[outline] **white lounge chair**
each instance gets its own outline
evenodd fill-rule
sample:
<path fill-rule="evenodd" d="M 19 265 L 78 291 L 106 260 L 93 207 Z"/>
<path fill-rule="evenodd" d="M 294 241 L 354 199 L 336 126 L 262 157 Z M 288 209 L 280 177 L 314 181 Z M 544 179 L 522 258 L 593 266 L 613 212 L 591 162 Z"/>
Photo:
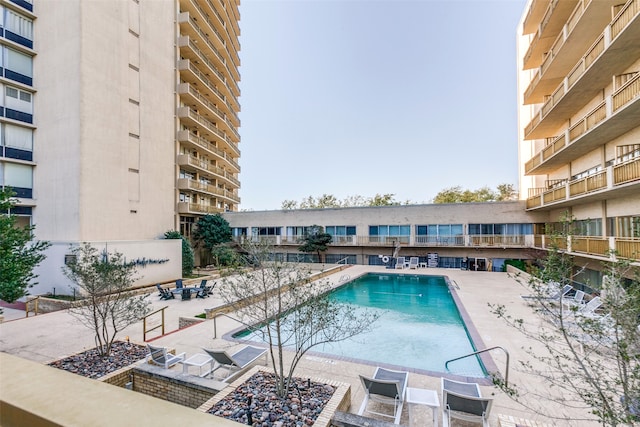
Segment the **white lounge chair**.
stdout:
<path fill-rule="evenodd" d="M 572 286 L 567 284 L 560 290 L 556 288 L 548 294 L 542 293 L 539 295 L 533 294 L 535 295 L 521 295 L 521 298 L 526 299 L 540 300 L 549 301 L 559 301 L 563 297 L 569 293 L 573 288 Z"/>
<path fill-rule="evenodd" d="M 147 356 L 147 363 L 152 362 L 163 367 L 167 369 L 180 362 L 184 361 L 185 357 L 185 353 L 184 352 L 177 355 L 168 352 L 168 349 L 165 347 L 158 347 L 147 344 L 149 352 Z"/>
<path fill-rule="evenodd" d="M 576 307 L 581 307 L 584 303 L 583 299 L 584 301 L 585 292 L 580 290 L 577 290 L 573 298 L 566 298 L 562 300 L 562 304 L 567 307 L 569 308 Z"/>
<path fill-rule="evenodd" d="M 412 269 L 417 269 L 419 264 L 419 257 L 410 257 L 409 264 L 409 268 Z"/>
<path fill-rule="evenodd" d="M 603 302 L 599 296 L 596 296 L 590 300 L 585 304 L 578 309 L 575 314 L 580 316 L 589 317 L 597 317 L 598 315 L 596 312 L 597 309 L 603 305 Z"/>
<path fill-rule="evenodd" d="M 377 367 L 372 378 L 360 375 L 361 382 L 365 391 L 365 397 L 357 414 L 362 416 L 365 412 L 394 419 L 395 424 L 400 424 L 401 415 L 404 402 L 408 379 L 408 372 L 391 370 Z M 393 414 L 376 412 L 367 408 L 369 401 L 376 402 L 393 406 Z"/>
<path fill-rule="evenodd" d="M 219 369 L 226 369 L 226 375 L 219 379 L 224 382 L 227 382 L 234 378 L 248 368 L 263 355 L 265 359 L 265 367 L 267 364 L 267 350 L 268 349 L 249 345 L 246 346 L 232 354 L 230 354 L 223 350 L 221 351 L 205 349 L 203 350 L 212 357 L 216 363 L 216 367 L 212 369 L 211 374 L 212 374 Z"/>
<path fill-rule="evenodd" d="M 395 268 L 398 269 L 404 269 L 405 265 L 405 257 L 397 257 L 396 262 Z"/>
<path fill-rule="evenodd" d="M 485 427 L 489 427 L 489 423 L 488 419 L 494 399 L 482 397 L 478 383 L 468 383 L 455 381 L 442 378 L 443 408 L 443 427 L 447 427 L 451 425 L 451 418 L 480 423 Z"/>

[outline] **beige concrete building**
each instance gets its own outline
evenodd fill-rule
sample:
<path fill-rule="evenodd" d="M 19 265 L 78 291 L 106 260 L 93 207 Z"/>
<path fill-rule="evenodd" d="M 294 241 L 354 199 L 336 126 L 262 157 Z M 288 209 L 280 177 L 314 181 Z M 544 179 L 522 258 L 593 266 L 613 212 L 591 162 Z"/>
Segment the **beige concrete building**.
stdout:
<path fill-rule="evenodd" d="M 115 0 L 107 1 L 55 0 L 1 0 L 3 23 L 3 104 L 0 185 L 13 187 L 19 200 L 15 211 L 25 223 L 34 222 L 38 239 L 49 240 L 54 244 L 40 270 L 41 293 L 65 280 L 58 273 L 70 244 L 88 241 L 103 247 L 118 245 L 130 259 L 171 259 L 144 276 L 170 279 L 180 276 L 180 253 L 158 241 L 167 230 L 180 230 L 187 235 L 197 216 L 239 208 L 239 118 L 239 14 L 237 1 L 167 0 Z"/>
<path fill-rule="evenodd" d="M 640 257 L 640 0 L 600 0 L 595 1 L 553 0 L 530 0 L 524 12 L 518 36 L 518 65 L 520 193 L 526 200 L 526 212 L 548 212 L 551 223 L 559 223 L 565 213 L 575 220 L 576 234 L 563 243 L 568 251 L 576 256 L 576 263 L 589 267 L 582 276 L 599 284 L 600 262 L 620 257 L 637 261 Z M 549 242 L 544 229 L 537 229 L 535 247 L 547 247 Z M 616 251 L 616 255 L 610 255 L 610 250 Z"/>
<path fill-rule="evenodd" d="M 394 257 L 404 257 L 408 264 L 410 257 L 419 257 L 419 266 L 430 267 L 458 268 L 482 271 L 500 271 L 506 259 L 535 259 L 533 230 L 548 220 L 548 212 L 526 212 L 524 202 L 513 202 L 415 205 L 326 209 L 317 209 L 224 213 L 237 240 L 265 241 L 276 246 L 276 255 L 290 261 L 304 260 L 314 262 L 319 262 L 317 254 L 304 254 L 299 251 L 300 241 L 310 226 L 319 225 L 332 236 L 332 241 L 321 262 L 336 263 L 395 266 Z"/>

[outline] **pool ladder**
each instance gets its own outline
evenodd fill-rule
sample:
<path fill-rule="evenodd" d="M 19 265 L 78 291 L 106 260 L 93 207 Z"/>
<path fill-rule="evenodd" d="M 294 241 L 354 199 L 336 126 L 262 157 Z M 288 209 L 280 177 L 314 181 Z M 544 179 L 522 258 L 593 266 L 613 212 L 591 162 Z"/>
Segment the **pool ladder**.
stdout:
<path fill-rule="evenodd" d="M 445 369 L 449 370 L 448 365 L 451 362 L 459 360 L 465 358 L 473 356 L 496 349 L 500 349 L 504 352 L 506 356 L 505 379 L 504 383 L 505 387 L 508 385 L 509 365 L 509 355 L 508 351 L 504 348 L 500 346 L 493 346 L 495 347 L 488 348 L 481 350 L 462 356 L 449 360 L 445 362 Z"/>

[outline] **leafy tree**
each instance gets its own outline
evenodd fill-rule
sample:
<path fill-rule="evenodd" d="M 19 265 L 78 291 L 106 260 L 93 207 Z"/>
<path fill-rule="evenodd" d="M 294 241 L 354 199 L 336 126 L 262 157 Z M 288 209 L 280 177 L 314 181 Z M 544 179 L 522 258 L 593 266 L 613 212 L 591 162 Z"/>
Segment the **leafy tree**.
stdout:
<path fill-rule="evenodd" d="M 322 280 L 311 283 L 311 271 L 299 265 L 278 261 L 269 246 L 246 244 L 245 249 L 250 255 L 246 258 L 253 260 L 252 264 L 241 265 L 222 279 L 221 294 L 224 300 L 233 307 L 245 323 L 256 325 L 254 329 L 264 331 L 261 336 L 269 347 L 269 352 L 276 379 L 276 393 L 281 398 L 287 398 L 295 369 L 305 354 L 312 348 L 327 343 L 343 341 L 370 330 L 380 315 L 369 310 L 356 310 L 351 306 L 326 297 L 326 293 L 331 289 L 328 281 Z M 285 363 L 285 354 L 291 359 L 290 363 Z"/>
<path fill-rule="evenodd" d="M 215 246 L 232 240 L 232 232 L 229 223 L 219 214 L 214 215 L 207 215 L 200 218 L 196 224 L 193 234 L 193 238 L 197 245 L 201 245 L 211 252 Z"/>
<path fill-rule="evenodd" d="M 525 319 L 511 317 L 505 306 L 491 305 L 495 314 L 537 344 L 525 349 L 530 358 L 539 363 L 533 364 L 526 360 L 520 361 L 520 368 L 524 374 L 544 379 L 548 386 L 542 392 L 533 394 L 520 393 L 520 386 L 507 385 L 498 378 L 493 380 L 498 386 L 515 400 L 541 414 L 548 414 L 548 403 L 553 402 L 576 408 L 581 408 L 586 420 L 597 420 L 600 424 L 609 426 L 628 425 L 637 425 L 640 405 L 640 281 L 637 268 L 633 269 L 627 261 L 605 262 L 602 287 L 597 289 L 608 312 L 603 316 L 585 316 L 575 306 L 570 309 L 563 308 L 562 300 L 555 301 L 548 298 L 548 292 L 560 290 L 565 284 L 571 284 L 575 275 L 573 259 L 554 243 L 540 269 L 522 284 L 530 288 L 533 317 Z M 565 233 L 552 236 L 552 241 L 557 242 L 571 237 Z M 563 230 L 572 230 L 569 225 Z"/>
<path fill-rule="evenodd" d="M 383 195 L 377 194 L 368 200 L 368 206 L 386 206 L 397 205 L 400 204 L 394 200 L 394 194 L 385 194 Z"/>
<path fill-rule="evenodd" d="M 518 193 L 515 189 L 513 184 L 508 184 L 504 183 L 500 184 L 496 187 L 498 192 L 497 199 L 498 201 L 502 201 L 517 200 L 518 198 Z"/>
<path fill-rule="evenodd" d="M 437 204 L 446 203 L 460 203 L 483 202 L 500 201 L 515 200 L 517 197 L 517 193 L 514 189 L 512 184 L 501 184 L 497 186 L 497 192 L 492 190 L 486 186 L 476 190 L 471 190 L 465 189 L 463 190 L 461 186 L 457 186 L 446 188 L 437 193 L 432 202 Z"/>
<path fill-rule="evenodd" d="M 221 244 L 214 247 L 211 251 L 212 256 L 213 256 L 215 261 L 215 265 L 220 266 L 230 266 L 235 265 L 238 261 L 238 256 L 237 252 L 226 244 Z"/>
<path fill-rule="evenodd" d="M 308 227 L 302 241 L 302 245 L 298 249 L 302 252 L 308 253 L 315 252 L 317 253 L 319 262 L 322 262 L 321 252 L 327 251 L 328 247 L 327 245 L 332 242 L 332 236 L 324 231 L 323 226 L 313 225 Z"/>
<path fill-rule="evenodd" d="M 34 241 L 34 226 L 19 227 L 16 223 L 16 217 L 11 214 L 10 210 L 14 205 L 11 199 L 13 193 L 8 189 L 0 189 L 0 299 L 9 303 L 13 303 L 20 298 L 28 295 L 28 288 L 37 283 L 32 281 L 38 276 L 32 270 L 47 257 L 43 253 L 51 244 L 45 241 Z"/>
<path fill-rule="evenodd" d="M 96 348 L 101 356 L 105 357 L 109 356 L 112 345 L 118 333 L 127 327 L 137 322 L 149 312 L 150 302 L 146 300 L 147 295 L 135 297 L 130 295 L 130 288 L 135 279 L 136 268 L 134 264 L 126 263 L 121 253 L 100 252 L 87 242 L 70 250 L 75 257 L 75 261 L 63 267 L 63 272 L 78 288 L 83 299 L 79 304 L 69 309 L 70 313 L 75 317 L 80 320 L 83 325 L 94 331 Z"/>
<path fill-rule="evenodd" d="M 303 209 L 318 209 L 329 208 L 352 207 L 379 206 L 383 206 L 400 205 L 400 203 L 394 199 L 394 194 L 377 194 L 369 199 L 359 195 L 353 196 L 348 196 L 342 200 L 338 200 L 334 195 L 324 194 L 322 196 L 315 198 L 311 196 L 306 197 L 299 203 L 293 200 L 284 200 L 281 205 L 282 210 Z M 412 204 L 409 200 L 403 204 Z"/>
<path fill-rule="evenodd" d="M 187 277 L 191 275 L 193 271 L 194 265 L 194 254 L 188 239 L 181 235 L 177 230 L 172 230 L 165 232 L 164 239 L 181 239 L 182 243 L 182 276 Z"/>

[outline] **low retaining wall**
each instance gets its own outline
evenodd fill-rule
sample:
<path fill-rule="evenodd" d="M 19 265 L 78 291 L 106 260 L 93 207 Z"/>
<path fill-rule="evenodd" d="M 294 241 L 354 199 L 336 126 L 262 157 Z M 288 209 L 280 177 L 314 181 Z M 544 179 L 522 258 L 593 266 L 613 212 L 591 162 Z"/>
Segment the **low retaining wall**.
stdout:
<path fill-rule="evenodd" d="M 181 371 L 169 370 L 146 363 L 142 363 L 133 367 L 132 371 L 133 377 L 133 391 L 191 408 L 196 409 L 209 400 L 228 385 L 219 381 L 182 373 Z"/>

